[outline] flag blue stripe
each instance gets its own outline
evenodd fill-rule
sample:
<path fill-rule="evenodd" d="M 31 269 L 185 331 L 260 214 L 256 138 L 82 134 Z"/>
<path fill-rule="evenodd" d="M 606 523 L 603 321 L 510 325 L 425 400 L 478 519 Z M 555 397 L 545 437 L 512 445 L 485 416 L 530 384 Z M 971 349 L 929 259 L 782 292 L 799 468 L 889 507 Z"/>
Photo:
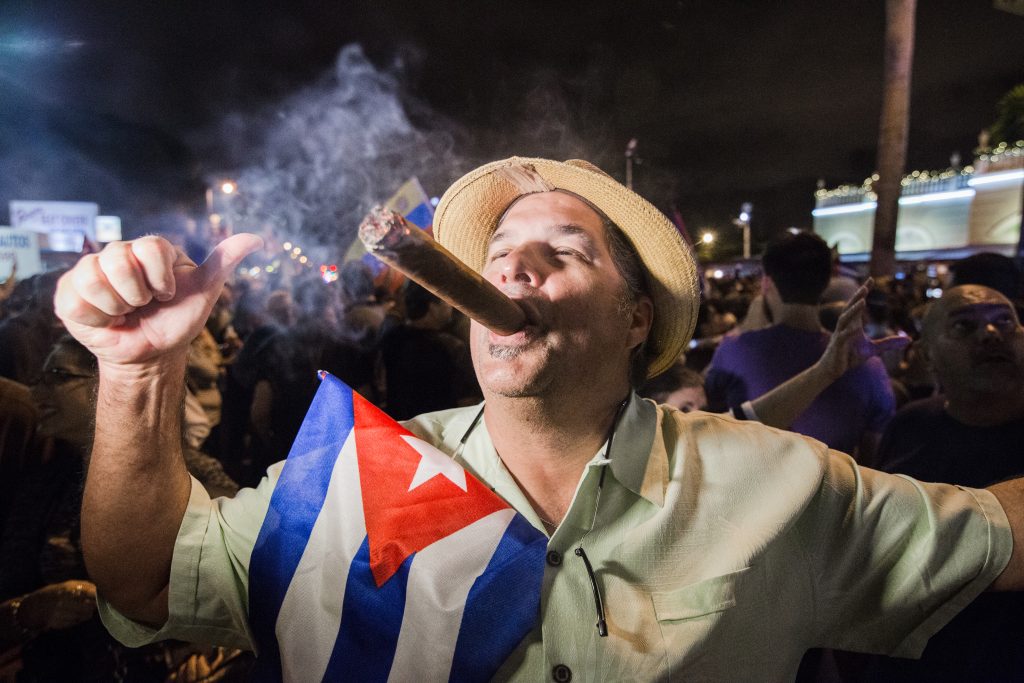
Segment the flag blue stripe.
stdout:
<path fill-rule="evenodd" d="M 411 209 L 404 217 L 407 221 L 421 228 L 425 228 L 432 223 L 434 213 L 432 207 L 427 203 L 422 203 Z"/>
<path fill-rule="evenodd" d="M 407 558 L 396 572 L 382 587 L 377 587 L 370 568 L 368 537 L 361 546 L 350 566 L 343 605 L 341 626 L 323 681 L 386 681 L 393 663 L 403 618 L 409 572 L 414 555 Z"/>
<path fill-rule="evenodd" d="M 360 262 L 369 267 L 374 277 L 376 277 L 387 266 L 375 256 L 371 254 L 367 253 L 360 258 Z"/>
<path fill-rule="evenodd" d="M 477 578 L 468 595 L 453 659 L 450 681 L 487 681 L 494 677 L 498 669 L 538 621 L 547 539 L 520 514 L 515 514 L 483 573 Z"/>
<path fill-rule="evenodd" d="M 313 527 L 322 507 L 337 457 L 354 424 L 351 388 L 326 372 L 289 454 L 270 501 L 268 510 L 251 555 L 249 571 L 249 615 L 257 647 L 260 653 L 255 680 L 279 680 L 281 676 L 280 654 L 275 633 L 275 626 L 286 592 L 308 542 Z"/>

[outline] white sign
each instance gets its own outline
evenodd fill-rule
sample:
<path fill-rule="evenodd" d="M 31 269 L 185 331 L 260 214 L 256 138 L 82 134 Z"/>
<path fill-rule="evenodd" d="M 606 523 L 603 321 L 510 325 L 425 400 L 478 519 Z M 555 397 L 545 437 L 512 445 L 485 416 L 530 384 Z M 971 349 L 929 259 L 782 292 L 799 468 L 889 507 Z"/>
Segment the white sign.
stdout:
<path fill-rule="evenodd" d="M 107 243 L 122 240 L 121 218 L 117 216 L 105 216 L 101 215 L 96 217 L 95 222 L 95 228 L 96 240 L 101 243 Z"/>
<path fill-rule="evenodd" d="M 21 280 L 42 271 L 38 235 L 32 231 L 18 230 L 0 226 L 0 281 L 6 281 L 10 275 L 13 265 L 17 264 L 16 279 Z"/>
<path fill-rule="evenodd" d="M 81 251 L 85 237 L 95 241 L 95 221 L 98 211 L 98 205 L 90 202 L 71 202 L 11 200 L 10 205 L 11 226 L 16 229 L 29 230 L 47 236 L 41 241 L 41 245 L 55 251 Z"/>

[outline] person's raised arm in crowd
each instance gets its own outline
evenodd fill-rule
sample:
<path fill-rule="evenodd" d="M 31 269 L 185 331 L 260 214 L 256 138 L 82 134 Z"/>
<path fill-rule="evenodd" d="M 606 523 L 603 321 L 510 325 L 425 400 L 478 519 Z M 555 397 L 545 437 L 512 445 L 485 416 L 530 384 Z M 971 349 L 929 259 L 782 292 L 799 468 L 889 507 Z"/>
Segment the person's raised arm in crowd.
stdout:
<path fill-rule="evenodd" d="M 896 336 L 878 340 L 869 340 L 864 334 L 861 320 L 867 294 L 872 285 L 871 280 L 860 287 L 844 308 L 822 357 L 810 367 L 787 381 L 750 402 L 753 412 L 758 420 L 767 425 L 787 430 L 792 422 L 811 405 L 818 395 L 850 369 L 859 365 L 868 359 L 892 349 L 900 349 L 909 344 L 909 338 Z"/>
<path fill-rule="evenodd" d="M 86 563 L 98 589 L 117 609 L 140 621 L 161 624 L 167 616 L 166 592 L 174 543 L 190 494 L 190 480 L 183 461 L 181 422 L 188 343 L 199 333 L 231 270 L 261 243 L 258 237 L 242 234 L 223 241 L 200 267 L 162 238 L 148 236 L 132 242 L 109 244 L 101 253 L 87 255 L 59 281 L 54 308 L 69 332 L 98 357 L 99 373 L 95 438 L 84 491 L 81 524 L 82 545 Z"/>
<path fill-rule="evenodd" d="M 861 321 L 865 297 L 871 286 L 870 281 L 859 288 L 844 308 L 822 357 L 810 367 L 758 397 L 732 408 L 731 412 L 740 419 L 755 419 L 767 425 L 787 430 L 794 420 L 809 407 L 820 394 L 849 370 L 871 358 L 892 349 L 901 349 L 909 344 L 909 338 L 896 336 L 878 340 L 868 339 L 864 333 Z M 698 386 L 679 388 L 671 385 L 675 391 L 658 390 L 666 388 L 658 386 L 659 377 L 645 385 L 641 393 L 660 402 L 666 402 L 681 408 L 685 412 L 694 409 L 706 409 L 706 401 L 697 376 Z M 700 396 L 698 403 L 688 408 L 679 405 L 678 399 L 687 388 Z M 679 377 L 673 377 L 678 383 Z"/>

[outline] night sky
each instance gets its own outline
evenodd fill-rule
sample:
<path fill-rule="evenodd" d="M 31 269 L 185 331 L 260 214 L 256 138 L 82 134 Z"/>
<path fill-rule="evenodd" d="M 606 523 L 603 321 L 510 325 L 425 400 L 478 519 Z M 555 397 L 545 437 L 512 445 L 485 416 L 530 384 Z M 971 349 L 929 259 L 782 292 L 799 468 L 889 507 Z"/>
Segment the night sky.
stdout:
<path fill-rule="evenodd" d="M 415 174 L 432 195 L 478 163 L 514 154 L 589 159 L 622 180 L 625 148 L 630 137 L 639 139 L 636 188 L 666 212 L 676 206 L 692 233 L 708 225 L 738 244 L 738 231 L 729 224 L 742 201 L 752 201 L 755 244 L 788 226 L 809 226 L 815 183 L 858 183 L 873 172 L 882 75 L 884 2 L 587 2 L 208 2 L 200 3 L 0 2 L 0 205 L 12 199 L 96 200 L 102 212 L 123 215 L 128 233 L 165 228 L 203 210 L 203 189 L 216 178 L 235 177 L 246 195 L 245 220 L 325 242 L 347 242 L 361 213 Z M 908 170 L 945 168 L 955 150 L 969 163 L 979 130 L 994 120 L 996 100 L 1024 77 L 1024 17 L 994 9 L 990 0 L 921 0 L 918 10 Z"/>

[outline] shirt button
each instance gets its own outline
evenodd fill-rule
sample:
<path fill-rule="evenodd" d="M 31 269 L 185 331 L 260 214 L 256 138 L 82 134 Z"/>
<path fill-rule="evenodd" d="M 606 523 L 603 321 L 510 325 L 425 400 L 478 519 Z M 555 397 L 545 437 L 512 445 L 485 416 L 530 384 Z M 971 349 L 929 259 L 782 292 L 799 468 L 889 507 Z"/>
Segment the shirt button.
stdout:
<path fill-rule="evenodd" d="M 562 561 L 562 557 L 560 553 L 554 550 L 551 550 L 547 553 L 546 558 L 547 564 L 554 566 L 559 566 Z"/>
<path fill-rule="evenodd" d="M 558 683 L 568 683 L 572 678 L 572 672 L 570 668 L 562 663 L 557 665 L 552 668 L 552 679 Z"/>

